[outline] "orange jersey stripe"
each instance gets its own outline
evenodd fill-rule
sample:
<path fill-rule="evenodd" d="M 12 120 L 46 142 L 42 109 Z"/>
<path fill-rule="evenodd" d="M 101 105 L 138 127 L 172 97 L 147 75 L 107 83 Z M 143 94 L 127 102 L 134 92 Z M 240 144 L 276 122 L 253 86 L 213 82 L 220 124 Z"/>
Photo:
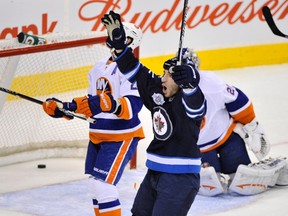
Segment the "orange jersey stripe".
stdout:
<path fill-rule="evenodd" d="M 224 143 L 225 143 L 228 138 L 229 138 L 233 131 L 236 125 L 236 122 L 232 122 L 232 124 L 231 124 L 226 132 L 226 133 L 221 140 L 218 140 L 218 142 L 214 144 L 214 145 L 207 149 L 203 150 L 200 151 L 203 153 L 204 153 L 212 150 L 220 146 Z"/>
<path fill-rule="evenodd" d="M 239 113 L 235 114 L 236 115 L 232 115 L 232 117 L 235 121 L 239 122 L 244 125 L 250 122 L 255 118 L 255 114 L 253 104 L 251 103 L 248 107 Z"/>
<path fill-rule="evenodd" d="M 108 174 L 106 178 L 106 182 L 113 184 L 115 180 L 122 163 L 127 152 L 132 141 L 132 139 L 127 140 L 123 141 L 123 143 L 115 159 L 113 165 L 112 163 L 112 168 Z"/>

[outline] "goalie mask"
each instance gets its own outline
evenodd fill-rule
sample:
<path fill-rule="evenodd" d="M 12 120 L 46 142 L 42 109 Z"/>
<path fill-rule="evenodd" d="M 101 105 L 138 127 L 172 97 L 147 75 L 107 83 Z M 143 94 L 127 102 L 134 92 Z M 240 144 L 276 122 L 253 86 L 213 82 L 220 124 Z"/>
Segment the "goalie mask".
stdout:
<path fill-rule="evenodd" d="M 140 46 L 141 41 L 143 36 L 143 32 L 142 32 L 141 28 L 132 23 L 124 22 L 123 23 L 123 27 L 125 31 L 126 37 L 130 39 L 131 40 L 127 45 L 134 50 L 136 47 Z"/>
<path fill-rule="evenodd" d="M 200 65 L 200 60 L 197 54 L 193 49 L 189 48 L 185 47 L 187 48 L 182 48 L 182 58 L 183 60 L 188 58 L 192 60 L 195 65 L 196 69 L 199 69 Z M 177 51 L 176 56 L 178 56 L 178 52 Z"/>
<path fill-rule="evenodd" d="M 182 51 L 182 64 L 195 65 L 196 69 L 199 70 L 200 64 L 200 60 L 196 52 L 193 51 L 195 50 L 188 48 L 183 48 Z M 177 64 L 177 60 L 178 52 L 176 53 L 176 57 L 170 59 L 165 62 L 164 61 L 163 67 L 164 69 L 169 70 L 169 69 L 171 66 L 175 66 Z"/>
<path fill-rule="evenodd" d="M 178 61 L 177 57 L 172 57 L 174 58 L 168 59 L 168 60 L 164 62 L 163 67 L 165 70 L 169 70 L 170 68 L 171 67 L 172 67 L 177 65 L 177 61 Z M 185 65 L 183 64 L 187 65 L 191 65 L 195 67 L 195 66 L 197 67 L 190 57 L 185 57 L 187 58 L 182 58 L 182 63 L 180 64 Z"/>

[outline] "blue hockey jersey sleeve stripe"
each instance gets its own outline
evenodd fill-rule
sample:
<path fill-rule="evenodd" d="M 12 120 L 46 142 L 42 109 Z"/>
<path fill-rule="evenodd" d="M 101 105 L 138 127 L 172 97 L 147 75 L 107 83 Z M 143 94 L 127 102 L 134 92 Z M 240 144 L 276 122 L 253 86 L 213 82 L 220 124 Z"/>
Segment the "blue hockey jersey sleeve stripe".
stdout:
<path fill-rule="evenodd" d="M 115 57 L 115 61 L 117 61 L 119 59 L 127 52 L 128 48 L 127 46 L 122 53 L 118 56 L 117 57 L 116 59 Z"/>
<path fill-rule="evenodd" d="M 201 106 L 201 107 L 197 109 L 193 109 L 188 106 L 184 99 L 182 99 L 182 103 L 184 106 L 186 110 L 187 115 L 191 118 L 195 118 L 204 116 L 206 112 L 206 100 L 204 100 L 204 101 Z"/>
<path fill-rule="evenodd" d="M 129 80 L 130 82 L 134 82 L 136 80 L 134 79 L 138 72 L 139 72 L 141 64 L 139 61 L 138 63 L 135 68 L 134 68 L 130 71 L 129 71 L 124 74 L 128 81 Z"/>
<path fill-rule="evenodd" d="M 188 88 L 190 89 L 185 89 L 181 90 L 184 92 L 182 93 L 188 96 L 191 96 L 192 95 L 197 91 L 199 87 L 197 86 L 196 88 L 192 89 Z"/>

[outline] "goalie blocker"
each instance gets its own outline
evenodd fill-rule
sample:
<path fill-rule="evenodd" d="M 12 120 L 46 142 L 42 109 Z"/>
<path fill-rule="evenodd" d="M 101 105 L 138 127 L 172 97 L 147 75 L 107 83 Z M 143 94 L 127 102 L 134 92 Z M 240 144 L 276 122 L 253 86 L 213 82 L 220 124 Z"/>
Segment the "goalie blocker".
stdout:
<path fill-rule="evenodd" d="M 198 194 L 205 196 L 215 196 L 226 192 L 226 187 L 228 192 L 235 193 L 242 195 L 253 195 L 261 193 L 265 191 L 270 187 L 279 186 L 288 186 L 288 165 L 286 157 L 278 157 L 276 158 L 270 158 L 256 163 L 252 163 L 247 166 L 245 165 L 240 165 L 237 170 L 232 180 L 227 181 L 223 181 L 223 177 L 216 173 L 214 168 L 210 167 L 202 168 L 200 175 L 201 177 L 200 184 L 200 188 Z M 231 182 L 231 185 L 227 184 Z"/>

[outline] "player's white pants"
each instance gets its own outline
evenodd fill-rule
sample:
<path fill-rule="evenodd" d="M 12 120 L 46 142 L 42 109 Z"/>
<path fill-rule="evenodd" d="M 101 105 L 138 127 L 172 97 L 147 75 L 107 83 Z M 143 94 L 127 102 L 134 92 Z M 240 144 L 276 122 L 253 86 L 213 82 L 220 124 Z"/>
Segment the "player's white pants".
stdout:
<path fill-rule="evenodd" d="M 121 216 L 121 208 L 119 200 L 119 195 L 118 190 L 115 185 L 110 184 L 105 182 L 101 180 L 95 179 L 94 177 L 90 177 L 89 180 L 89 184 L 90 192 L 92 189 L 92 195 L 94 210 L 95 216 L 99 216 L 103 215 L 108 216 Z"/>

